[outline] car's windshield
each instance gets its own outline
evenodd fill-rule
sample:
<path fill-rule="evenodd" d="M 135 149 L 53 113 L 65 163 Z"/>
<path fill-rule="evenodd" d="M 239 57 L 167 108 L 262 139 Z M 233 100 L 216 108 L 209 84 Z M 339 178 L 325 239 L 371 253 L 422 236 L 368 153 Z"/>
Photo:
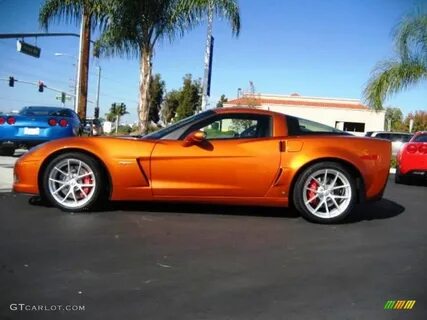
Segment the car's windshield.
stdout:
<path fill-rule="evenodd" d="M 20 110 L 19 114 L 21 115 L 28 116 L 54 116 L 71 117 L 71 113 L 69 110 L 56 108 L 44 107 L 24 107 L 24 108 Z"/>
<path fill-rule="evenodd" d="M 213 114 L 214 112 L 210 110 L 208 110 L 198 114 L 185 118 L 169 126 L 149 134 L 145 135 L 144 138 L 149 139 L 159 139 L 175 130 L 180 128 L 188 124 L 202 119 Z"/>

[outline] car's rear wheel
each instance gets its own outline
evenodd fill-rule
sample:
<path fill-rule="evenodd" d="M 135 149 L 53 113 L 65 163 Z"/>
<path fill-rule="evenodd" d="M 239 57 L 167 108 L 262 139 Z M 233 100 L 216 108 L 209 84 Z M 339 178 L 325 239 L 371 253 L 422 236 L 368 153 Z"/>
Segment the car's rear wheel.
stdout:
<path fill-rule="evenodd" d="M 347 168 L 338 163 L 332 162 L 321 162 L 308 167 L 297 179 L 293 192 L 293 201 L 296 208 L 302 216 L 311 221 L 322 223 L 332 223 L 340 221 L 347 217 L 351 211 L 356 201 L 356 187 L 355 180 Z"/>
<path fill-rule="evenodd" d="M 106 184 L 106 180 L 100 165 L 96 160 L 89 156 L 81 153 L 66 153 L 53 158 L 49 163 L 44 171 L 42 181 L 43 196 L 48 199 L 51 203 L 65 211 L 79 212 L 94 209 L 99 205 L 106 200 L 107 196 Z"/>
<path fill-rule="evenodd" d="M 396 184 L 403 184 L 407 182 L 407 181 L 406 177 L 401 174 L 398 166 L 397 165 L 396 170 L 394 180 Z"/>
<path fill-rule="evenodd" d="M 13 156 L 15 152 L 15 148 L 13 147 L 0 147 L 0 155 L 3 156 Z"/>

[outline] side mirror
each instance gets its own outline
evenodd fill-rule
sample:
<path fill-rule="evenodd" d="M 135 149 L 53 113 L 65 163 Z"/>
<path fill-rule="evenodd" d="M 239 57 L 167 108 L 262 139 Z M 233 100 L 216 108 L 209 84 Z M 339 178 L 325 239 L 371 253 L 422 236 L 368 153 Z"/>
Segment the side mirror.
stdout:
<path fill-rule="evenodd" d="M 195 144 L 199 144 L 206 140 L 206 133 L 202 131 L 198 130 L 198 131 L 191 132 L 190 134 L 185 137 L 184 142 L 184 146 L 189 146 Z"/>

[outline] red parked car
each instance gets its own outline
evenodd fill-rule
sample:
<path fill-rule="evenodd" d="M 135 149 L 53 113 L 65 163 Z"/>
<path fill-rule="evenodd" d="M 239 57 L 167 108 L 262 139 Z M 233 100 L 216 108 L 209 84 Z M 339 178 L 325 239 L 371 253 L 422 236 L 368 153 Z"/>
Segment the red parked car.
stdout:
<path fill-rule="evenodd" d="M 397 160 L 397 165 L 395 177 L 395 183 L 402 183 L 407 182 L 409 178 L 414 177 L 422 177 L 427 178 L 427 132 L 417 132 L 412 138 L 409 142 L 402 146 L 401 150 L 398 153 L 396 158 Z"/>

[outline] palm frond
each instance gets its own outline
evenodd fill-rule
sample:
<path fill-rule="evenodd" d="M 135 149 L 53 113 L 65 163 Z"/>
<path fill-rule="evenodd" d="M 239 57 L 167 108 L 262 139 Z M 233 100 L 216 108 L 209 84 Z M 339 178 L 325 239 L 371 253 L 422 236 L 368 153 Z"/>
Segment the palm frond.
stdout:
<path fill-rule="evenodd" d="M 117 56 L 131 58 L 139 58 L 140 56 L 141 49 L 137 39 L 137 37 L 132 37 L 130 33 L 128 33 L 124 30 L 119 28 L 113 28 L 109 27 L 102 34 L 100 38 L 95 42 L 94 47 L 94 55 L 102 55 L 111 57 L 112 56 Z"/>
<path fill-rule="evenodd" d="M 221 17 L 225 17 L 229 22 L 232 28 L 232 31 L 234 35 L 238 36 L 240 32 L 241 22 L 239 11 L 239 7 L 236 1 L 232 0 L 216 0 L 218 1 L 214 1 L 214 8 L 217 16 Z"/>
<path fill-rule="evenodd" d="M 180 9 L 179 12 L 183 13 L 187 18 L 190 23 L 196 25 L 202 21 L 205 20 L 208 15 L 210 10 L 212 10 L 214 15 L 221 18 L 225 18 L 230 23 L 232 30 L 233 35 L 238 36 L 240 32 L 241 22 L 238 4 L 236 0 L 181 0 L 179 4 Z"/>
<path fill-rule="evenodd" d="M 390 96 L 418 82 L 418 81 L 427 79 L 427 64 L 423 61 L 412 59 L 407 59 L 403 60 L 397 60 L 385 61 L 377 65 L 372 74 L 364 91 L 364 97 L 370 107 L 375 110 L 382 110 L 384 100 Z"/>
<path fill-rule="evenodd" d="M 397 27 L 394 33 L 394 39 L 397 51 L 398 51 L 402 59 L 421 58 L 427 60 L 427 14 L 419 9 L 415 14 L 404 17 Z"/>
<path fill-rule="evenodd" d="M 82 9 L 81 0 L 46 0 L 40 10 L 39 15 L 39 22 L 42 28 L 48 31 L 49 24 L 53 22 L 77 23 L 81 20 Z"/>
<path fill-rule="evenodd" d="M 110 2 L 109 0 L 46 0 L 40 10 L 39 15 L 39 24 L 43 29 L 48 30 L 49 24 L 52 23 L 57 23 L 64 22 L 67 24 L 78 24 L 81 20 L 82 13 L 84 11 L 91 16 L 92 28 L 93 30 L 97 25 L 101 29 L 105 27 L 107 16 L 108 7 Z"/>

